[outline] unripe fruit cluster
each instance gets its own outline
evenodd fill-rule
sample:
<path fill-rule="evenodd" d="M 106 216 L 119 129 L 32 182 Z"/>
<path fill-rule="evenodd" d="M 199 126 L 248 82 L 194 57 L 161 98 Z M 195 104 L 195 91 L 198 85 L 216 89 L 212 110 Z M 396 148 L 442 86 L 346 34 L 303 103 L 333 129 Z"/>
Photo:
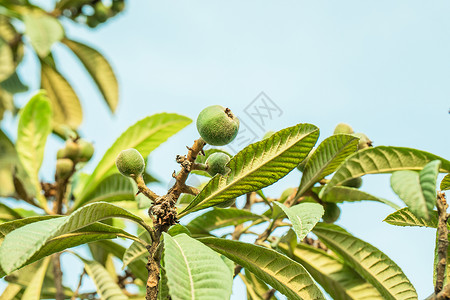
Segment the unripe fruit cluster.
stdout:
<path fill-rule="evenodd" d="M 66 158 L 72 160 L 74 163 L 79 162 L 86 162 L 90 160 L 94 153 L 94 149 L 93 144 L 83 139 L 79 139 L 75 141 L 70 139 L 65 142 L 65 147 L 57 151 L 57 158 L 59 159 Z"/>
<path fill-rule="evenodd" d="M 200 135 L 206 143 L 215 146 L 222 146 L 228 144 L 233 141 L 237 134 L 239 129 L 239 120 L 230 110 L 219 105 L 213 105 L 202 110 L 198 116 L 196 125 Z"/>
<path fill-rule="evenodd" d="M 358 150 L 361 150 L 367 148 L 372 147 L 372 141 L 363 133 L 355 133 L 353 129 L 350 125 L 344 123 L 340 123 L 335 127 L 334 134 L 350 134 L 358 138 L 359 140 L 358 146 Z"/>
<path fill-rule="evenodd" d="M 134 148 L 130 148 L 120 152 L 116 159 L 116 166 L 120 173 L 125 176 L 130 177 L 136 177 L 142 175 L 145 169 L 145 161 L 141 154 Z"/>

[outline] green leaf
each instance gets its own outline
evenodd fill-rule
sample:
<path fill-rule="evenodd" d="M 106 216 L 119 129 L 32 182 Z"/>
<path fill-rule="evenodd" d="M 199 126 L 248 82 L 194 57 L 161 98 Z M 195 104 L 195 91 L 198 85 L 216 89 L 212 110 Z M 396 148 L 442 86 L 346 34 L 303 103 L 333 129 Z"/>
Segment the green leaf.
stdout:
<path fill-rule="evenodd" d="M 312 232 L 332 250 L 336 253 L 341 256 L 344 261 L 361 276 L 375 287 L 385 299 L 417 299 L 417 295 L 415 289 L 401 269 L 388 257 L 382 252 L 373 246 L 353 236 L 337 226 L 327 226 L 328 224 L 318 223 Z"/>
<path fill-rule="evenodd" d="M 394 172 L 391 177 L 391 184 L 392 188 L 407 205 L 411 212 L 413 212 L 417 217 L 422 218 L 429 219 L 430 215 L 436 203 L 436 182 L 441 162 L 438 159 L 427 164 L 420 172 L 410 171 L 407 170 Z"/>
<path fill-rule="evenodd" d="M 98 87 L 111 111 L 114 112 L 117 106 L 119 99 L 119 92 L 118 83 L 114 73 L 108 61 L 96 50 L 84 44 L 68 39 L 64 39 L 62 42 L 71 49 L 74 54 L 78 57 Z"/>
<path fill-rule="evenodd" d="M 17 219 L 21 219 L 22 217 L 21 215 L 14 210 L 7 206 L 7 205 L 0 203 L 0 220 L 5 221 L 11 221 Z"/>
<path fill-rule="evenodd" d="M 41 61 L 41 88 L 46 90 L 49 97 L 52 103 L 53 111 L 53 122 L 55 127 L 66 125 L 75 130 L 81 123 L 83 118 L 81 105 L 77 95 L 69 83 L 58 71 L 48 64 Z"/>
<path fill-rule="evenodd" d="M 334 186 L 340 185 L 349 179 L 359 177 L 367 174 L 390 173 L 402 170 L 411 170 L 420 171 L 428 163 L 434 160 L 441 160 L 442 164 L 439 172 L 450 172 L 450 162 L 436 155 L 420 150 L 410 148 L 383 146 L 378 146 L 364 149 L 357 152 L 351 156 L 339 167 L 330 181 L 324 190 L 324 195 Z"/>
<path fill-rule="evenodd" d="M 327 193 L 323 195 L 321 199 L 326 202 L 341 203 L 345 201 L 350 202 L 367 200 L 380 202 L 388 205 L 395 209 L 401 209 L 398 205 L 388 200 L 378 197 L 372 195 L 358 189 L 344 186 L 336 186 L 328 190 Z"/>
<path fill-rule="evenodd" d="M 423 218 L 419 218 L 414 214 L 407 208 L 403 208 L 392 213 L 386 217 L 383 221 L 389 224 L 399 226 L 415 226 L 424 227 L 437 228 L 438 220 L 438 215 L 437 211 L 432 211 L 430 214 L 430 218 L 427 220 Z"/>
<path fill-rule="evenodd" d="M 46 208 L 47 206 L 47 202 L 44 196 L 40 193 L 41 187 L 38 174 L 43 160 L 45 146 L 47 138 L 51 131 L 51 120 L 52 112 L 49 100 L 42 91 L 33 96 L 31 99 L 22 110 L 19 118 L 18 131 L 16 146 L 18 156 L 23 167 L 31 180 L 36 192 L 36 197 L 41 207 Z"/>
<path fill-rule="evenodd" d="M 447 174 L 443 179 L 441 182 L 440 187 L 440 189 L 441 191 L 448 190 L 450 189 L 450 174 Z"/>
<path fill-rule="evenodd" d="M 351 135 L 337 134 L 339 135 L 334 135 L 326 139 L 318 146 L 316 151 L 312 154 L 305 167 L 298 190 L 297 196 L 300 197 L 317 182 L 335 171 L 346 158 L 357 150 L 358 140 L 357 138 Z"/>
<path fill-rule="evenodd" d="M 47 14 L 41 13 L 28 13 L 23 15 L 23 19 L 25 26 L 25 35 L 27 35 L 30 40 L 31 44 L 37 53 L 41 58 L 45 58 L 50 52 L 50 50 L 53 44 L 60 41 L 64 37 L 64 32 L 63 28 L 57 19 Z"/>
<path fill-rule="evenodd" d="M 206 234 L 212 230 L 229 226 L 235 226 L 243 223 L 247 221 L 257 220 L 262 218 L 261 216 L 253 213 L 249 211 L 235 208 L 221 209 L 223 208 L 215 208 L 193 219 L 190 223 L 186 225 L 189 230 L 194 234 Z"/>
<path fill-rule="evenodd" d="M 24 85 L 18 76 L 18 75 L 15 71 L 12 75 L 5 80 L 0 83 L 0 87 L 4 90 L 11 94 L 21 93 L 24 92 L 28 91 L 28 86 Z"/>
<path fill-rule="evenodd" d="M 23 288 L 19 285 L 9 283 L 3 292 L 0 296 L 1 299 L 4 300 L 9 300 L 20 299 L 20 297 L 16 299 L 16 295 L 18 295 L 22 289 Z"/>
<path fill-rule="evenodd" d="M 127 233 L 120 229 L 100 223 L 94 223 L 76 231 L 53 238 L 46 242 L 44 246 L 30 258 L 25 263 L 25 265 L 35 262 L 42 258 L 69 248 L 106 239 L 113 239 L 119 237 L 129 238 L 133 240 L 138 239 L 132 235 Z"/>
<path fill-rule="evenodd" d="M 110 253 L 122 261 L 126 249 L 122 246 L 109 240 L 101 240 L 94 243 L 102 248 L 109 253 Z M 128 268 L 132 273 L 134 275 L 144 283 L 147 281 L 148 276 L 148 272 L 146 268 L 146 263 L 141 260 L 136 260 L 128 264 Z"/>
<path fill-rule="evenodd" d="M 155 149 L 173 135 L 192 122 L 189 118 L 177 114 L 159 113 L 145 118 L 128 128 L 114 143 L 106 152 L 94 171 L 89 178 L 86 183 L 84 191 L 80 197 L 75 201 L 73 210 L 85 204 L 87 195 L 96 189 L 100 182 L 106 177 L 114 173 L 119 173 L 115 165 L 115 160 L 117 156 L 123 149 L 134 148 L 140 152 L 143 157 L 147 156 Z"/>
<path fill-rule="evenodd" d="M 13 55 L 13 53 L 10 47 L 6 41 L 1 37 L 0 38 L 0 82 L 4 81 L 5 80 L 13 74 L 15 70 L 15 65 Z"/>
<path fill-rule="evenodd" d="M 324 213 L 324 209 L 322 205 L 317 203 L 301 203 L 294 206 L 288 208 L 283 203 L 273 202 L 282 209 L 291 222 L 299 240 L 302 241 L 306 236 L 314 227 L 320 219 Z"/>
<path fill-rule="evenodd" d="M 56 215 L 51 216 L 47 215 L 49 216 L 39 216 L 26 218 L 8 222 L 1 224 L 0 225 L 0 247 L 3 242 L 5 236 L 12 231 L 28 224 L 30 224 L 35 222 L 61 217 L 59 216 L 54 216 Z"/>
<path fill-rule="evenodd" d="M 129 298 L 124 295 L 120 288 L 105 268 L 101 264 L 97 262 L 84 259 L 77 255 L 84 263 L 86 272 L 91 279 L 94 283 L 97 289 L 100 299 L 109 300 L 125 300 Z"/>
<path fill-rule="evenodd" d="M 86 200 L 85 204 L 103 201 L 103 202 L 126 201 L 135 201 L 135 195 L 137 191 L 137 187 L 131 179 L 124 176 L 120 174 L 112 174 L 101 181 L 97 187 L 93 192 L 86 196 Z"/>
<path fill-rule="evenodd" d="M 189 237 L 188 235 L 182 234 L 172 237 L 168 234 L 164 233 L 164 262 L 168 283 L 169 291 L 171 298 L 175 300 L 188 299 L 219 299 L 229 299 L 232 291 L 233 274 L 219 255 L 198 241 Z M 209 267 L 214 265 L 214 268 Z"/>
<path fill-rule="evenodd" d="M 160 278 L 158 296 L 157 300 L 165 300 L 169 299 L 169 289 L 167 283 L 167 277 L 166 272 L 164 267 L 161 267 L 160 272 Z"/>
<path fill-rule="evenodd" d="M 146 247 L 146 246 L 139 242 L 135 241 L 124 251 L 122 262 L 123 260 L 123 265 L 122 269 L 123 269 L 132 262 L 136 260 L 143 260 L 145 264 L 149 255 L 149 253 Z M 149 233 L 147 231 L 143 231 L 138 237 L 149 244 L 153 243 Z"/>
<path fill-rule="evenodd" d="M 21 299 L 24 300 L 37 300 L 41 299 L 41 292 L 46 272 L 50 262 L 51 257 L 46 257 L 43 261 L 41 265 L 30 281 L 28 286 L 25 290 L 23 295 Z"/>
<path fill-rule="evenodd" d="M 254 300 L 265 300 L 264 295 L 269 291 L 269 287 L 261 280 L 256 276 L 254 274 L 247 270 L 245 270 L 245 275 L 239 274 L 240 276 L 247 288 L 247 299 Z M 273 296 L 269 299 L 272 300 L 276 300 L 277 298 Z"/>
<path fill-rule="evenodd" d="M 46 220 L 26 225 L 15 230 L 6 236 L 0 248 L 0 263 L 4 271 L 9 273 L 21 267 L 30 262 L 34 255 L 38 253 L 49 241 L 60 236 L 74 232 L 82 228 L 102 220 L 115 217 L 119 217 L 131 220 L 142 225 L 144 220 L 117 206 L 108 203 L 98 202 L 87 205 L 68 216 Z"/>
<path fill-rule="evenodd" d="M 199 240 L 217 252 L 222 254 L 256 275 L 266 283 L 285 295 L 291 300 L 300 299 L 325 299 L 321 291 L 315 284 L 306 270 L 301 265 L 282 254 L 273 250 L 264 247 L 237 241 L 208 237 Z"/>
<path fill-rule="evenodd" d="M 286 175 L 304 159 L 316 142 L 319 134 L 318 128 L 310 124 L 298 124 L 298 125 L 284 129 L 272 135 L 270 138 L 257 142 L 246 147 L 232 158 L 227 165 L 231 170 L 229 174 L 225 177 L 219 174 L 212 178 L 208 183 L 194 199 L 179 215 L 180 218 L 188 213 L 206 208 L 227 201 L 243 194 L 261 189 L 274 183 Z"/>
<path fill-rule="evenodd" d="M 306 268 L 311 275 L 325 290 L 334 300 L 367 299 L 381 299 L 383 298 L 375 287 L 367 282 L 350 267 L 346 265 L 344 261 L 335 256 L 320 249 L 301 243 L 299 243 L 293 252 L 292 258 Z M 284 253 L 288 252 L 289 246 L 283 243 L 278 244 Z"/>

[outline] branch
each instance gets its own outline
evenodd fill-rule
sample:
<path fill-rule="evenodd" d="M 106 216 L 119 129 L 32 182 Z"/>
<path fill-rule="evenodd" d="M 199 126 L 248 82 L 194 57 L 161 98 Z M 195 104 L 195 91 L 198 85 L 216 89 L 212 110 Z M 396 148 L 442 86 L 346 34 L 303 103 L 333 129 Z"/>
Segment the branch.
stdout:
<path fill-rule="evenodd" d="M 83 271 L 80 276 L 78 284 L 76 289 L 72 296 L 71 300 L 75 300 L 79 294 L 79 290 L 82 284 L 83 277 L 86 273 L 86 271 L 84 268 Z"/>
<path fill-rule="evenodd" d="M 64 289 L 62 284 L 62 280 L 63 274 L 61 270 L 60 257 L 61 253 L 54 253 L 51 258 L 53 266 L 54 281 L 56 290 L 55 296 L 55 300 L 64 300 L 65 298 Z"/>
<path fill-rule="evenodd" d="M 446 201 L 444 193 L 438 192 L 436 205 L 438 210 L 439 219 L 437 231 L 438 231 L 438 263 L 436 269 L 436 274 L 435 295 L 439 294 L 443 288 L 445 272 L 447 263 L 447 251 L 449 242 L 448 241 L 448 229 L 447 224 L 448 216 L 447 211 L 448 205 Z"/>
<path fill-rule="evenodd" d="M 140 175 L 141 176 L 133 177 L 137 185 L 139 190 L 138 194 L 141 193 L 143 194 L 152 201 L 155 201 L 159 196 L 149 189 L 146 185 L 142 176 Z"/>

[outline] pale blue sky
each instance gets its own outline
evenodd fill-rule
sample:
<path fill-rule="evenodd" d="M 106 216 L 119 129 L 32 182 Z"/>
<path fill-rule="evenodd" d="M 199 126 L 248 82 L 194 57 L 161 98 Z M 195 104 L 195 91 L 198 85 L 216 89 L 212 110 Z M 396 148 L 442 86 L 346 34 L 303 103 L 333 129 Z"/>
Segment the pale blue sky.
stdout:
<path fill-rule="evenodd" d="M 119 78 L 121 99 L 116 115 L 111 117 L 99 95 L 73 56 L 62 46 L 54 47 L 58 64 L 81 98 L 86 116 L 80 130 L 84 137 L 95 142 L 97 152 L 88 168 L 92 167 L 122 131 L 142 117 L 163 111 L 176 112 L 194 118 L 206 105 L 219 104 L 230 107 L 247 124 L 253 124 L 243 110 L 263 90 L 283 112 L 281 117 L 274 118 L 264 126 L 266 130 L 277 130 L 303 122 L 313 123 L 321 129 L 321 140 L 330 135 L 338 122 L 348 122 L 358 132 L 364 132 L 378 145 L 406 146 L 425 150 L 449 159 L 450 91 L 450 2 L 444 1 L 192 1 L 129 1 L 125 13 L 95 30 L 81 29 L 66 21 L 68 37 L 96 46 L 110 60 Z M 433 291 L 432 268 L 435 235 L 433 230 L 395 227 L 381 221 L 393 210 L 381 204 L 365 202 L 341 205 L 343 212 L 338 223 L 358 237 L 371 243 L 389 255 L 402 269 L 416 287 L 420 299 L 428 296 Z M 154 189 L 161 192 L 177 165 L 174 160 L 175 154 L 181 154 L 197 135 L 193 124 L 151 154 L 149 167 L 165 184 Z M 364 177 L 363 190 L 400 203 L 389 187 L 389 175 Z M 38 72 L 33 55 L 27 55 L 20 72 L 34 92 L 38 86 Z M 52 138 L 49 142 L 43 170 L 44 177 L 51 180 L 58 140 Z M 267 191 L 274 198 L 285 188 L 297 185 L 301 174 L 295 171 Z M 243 299 L 243 290 L 238 287 L 231 299 Z M 262 136 L 263 130 L 251 125 L 257 135 Z M 23 103 L 30 96 L 23 94 L 17 103 Z M 11 125 L 6 127 L 13 137 L 15 128 Z"/>

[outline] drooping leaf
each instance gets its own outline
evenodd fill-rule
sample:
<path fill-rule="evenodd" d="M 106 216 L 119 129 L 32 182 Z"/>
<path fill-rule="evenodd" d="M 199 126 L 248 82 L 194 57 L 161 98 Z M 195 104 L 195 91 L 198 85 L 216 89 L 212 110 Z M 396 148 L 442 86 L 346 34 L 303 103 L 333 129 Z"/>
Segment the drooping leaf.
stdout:
<path fill-rule="evenodd" d="M 401 269 L 388 257 L 382 252 L 373 246 L 351 235 L 338 226 L 329 224 L 320 223 L 313 229 L 313 233 L 332 250 L 336 253 L 341 256 L 343 260 L 361 276 L 375 287 L 385 299 L 417 299 L 417 295 L 415 289 Z"/>
<path fill-rule="evenodd" d="M 15 65 L 13 57 L 13 53 L 7 42 L 1 37 L 0 38 L 0 82 L 1 82 L 5 80 L 13 74 L 15 69 Z"/>
<path fill-rule="evenodd" d="M 199 240 L 217 252 L 222 254 L 256 275 L 266 283 L 285 295 L 291 300 L 300 299 L 325 299 L 321 291 L 315 284 L 306 270 L 301 265 L 282 254 L 273 250 L 264 247 L 237 241 L 208 237 Z"/>
<path fill-rule="evenodd" d="M 440 189 L 441 191 L 448 190 L 450 189 L 450 174 L 447 174 L 443 179 L 441 182 L 440 187 Z"/>
<path fill-rule="evenodd" d="M 21 298 L 16 298 L 16 295 L 18 295 L 22 289 L 23 288 L 19 285 L 9 283 L 11 284 L 8 284 L 3 292 L 0 296 L 1 299 L 4 300 L 10 300 L 19 299 Z"/>
<path fill-rule="evenodd" d="M 136 241 L 134 241 L 126 250 L 123 255 L 123 265 L 122 269 L 123 269 L 132 262 L 136 260 L 142 260 L 146 262 L 149 255 L 149 253 L 145 245 Z M 150 235 L 147 231 L 143 231 L 139 236 L 140 239 L 148 243 L 149 244 L 153 243 L 152 242 Z"/>
<path fill-rule="evenodd" d="M 335 171 L 346 158 L 357 150 L 358 139 L 354 136 L 341 134 L 337 134 L 325 139 L 317 148 L 311 156 L 306 164 L 298 190 L 297 196 L 301 196 L 317 182 Z"/>
<path fill-rule="evenodd" d="M 281 208 L 291 222 L 299 240 L 302 241 L 306 236 L 314 227 L 320 219 L 324 213 L 324 209 L 322 205 L 317 203 L 301 203 L 294 206 L 288 208 L 283 203 L 274 202 L 277 206 Z"/>
<path fill-rule="evenodd" d="M 339 258 L 322 250 L 303 243 L 299 243 L 293 252 L 292 258 L 306 268 L 311 275 L 325 290 L 334 300 L 344 300 L 382 299 L 382 297 L 376 288 L 371 285 L 343 261 Z M 289 251 L 289 245 L 281 243 L 277 245 L 286 253 Z"/>
<path fill-rule="evenodd" d="M 98 87 L 111 111 L 114 112 L 117 106 L 119 99 L 119 92 L 118 83 L 114 73 L 108 61 L 96 50 L 84 44 L 68 39 L 63 39 L 63 43 L 70 48 L 73 53 L 78 57 Z"/>
<path fill-rule="evenodd" d="M 427 220 L 423 218 L 419 218 L 414 214 L 407 208 L 402 208 L 391 214 L 386 217 L 383 221 L 389 224 L 399 226 L 415 226 L 424 227 L 437 228 L 438 220 L 438 216 L 437 211 L 432 211 L 430 214 L 430 218 Z"/>
<path fill-rule="evenodd" d="M 40 193 L 41 189 L 39 178 L 39 170 L 43 160 L 44 150 L 47 138 L 51 131 L 51 122 L 52 112 L 49 100 L 42 91 L 31 98 L 21 112 L 19 120 L 16 148 L 19 159 L 28 176 L 31 180 L 36 192 L 35 196 L 42 208 L 43 207 L 47 207 L 47 202 L 44 196 Z"/>
<path fill-rule="evenodd" d="M 310 124 L 298 124 L 298 125 L 284 129 L 272 135 L 270 138 L 257 142 L 246 147 L 232 158 L 227 165 L 231 170 L 229 174 L 225 177 L 219 174 L 212 178 L 202 190 L 194 199 L 179 215 L 180 218 L 188 213 L 212 206 L 249 192 L 258 190 L 274 183 L 289 173 L 300 161 L 304 159 L 316 142 L 318 137 L 319 132 L 318 128 Z"/>
<path fill-rule="evenodd" d="M 265 300 L 265 294 L 269 291 L 269 287 L 260 279 L 248 270 L 245 270 L 245 275 L 239 274 L 240 276 L 247 288 L 247 299 L 252 300 Z M 274 295 L 269 299 L 271 300 L 275 300 L 277 299 Z"/>
<path fill-rule="evenodd" d="M 411 170 L 420 171 L 428 163 L 434 160 L 441 160 L 442 164 L 439 172 L 450 172 L 450 161 L 444 159 L 436 155 L 423 151 L 411 148 L 384 146 L 378 146 L 364 149 L 357 152 L 348 158 L 337 170 L 330 181 L 325 187 L 324 194 L 330 189 L 335 186 L 340 185 L 349 179 L 359 177 L 367 174 L 390 173 L 402 170 Z"/>
<path fill-rule="evenodd" d="M 326 194 L 323 195 L 321 199 L 326 202 L 338 203 L 347 202 L 361 201 L 365 200 L 374 201 L 380 202 L 388 205 L 397 210 L 401 208 L 398 205 L 388 200 L 378 197 L 372 195 L 368 193 L 355 188 L 348 187 L 344 186 L 336 186 L 327 190 Z"/>
<path fill-rule="evenodd" d="M 112 174 L 101 181 L 95 190 L 91 193 L 86 196 L 86 200 L 85 204 L 90 203 L 102 201 L 104 202 L 125 201 L 135 201 L 135 195 L 137 191 L 137 187 L 131 179 L 124 176 L 120 174 Z"/>
<path fill-rule="evenodd" d="M 229 299 L 231 295 L 232 289 L 233 274 L 219 255 L 198 241 L 183 233 L 172 238 L 169 234 L 164 233 L 164 245 L 165 249 L 164 256 L 164 262 L 168 283 L 169 291 L 171 298 L 175 300 L 188 299 Z"/>
<path fill-rule="evenodd" d="M 26 300 L 37 300 L 41 299 L 41 293 L 42 287 L 46 272 L 50 262 L 50 257 L 46 257 L 42 262 L 42 263 L 37 271 L 29 283 L 28 287 L 25 290 L 23 295 L 21 299 Z"/>
<path fill-rule="evenodd" d="M 97 288 L 97 292 L 101 299 L 110 300 L 125 300 L 129 298 L 124 294 L 120 288 L 110 275 L 106 269 L 99 263 L 95 261 L 86 260 L 78 256 L 84 263 L 85 269 L 87 274 L 92 280 Z"/>
<path fill-rule="evenodd" d="M 5 80 L 0 83 L 0 87 L 5 91 L 12 95 L 13 94 L 24 92 L 28 91 L 28 86 L 24 85 L 25 84 L 21 81 L 16 72 L 15 72 Z"/>
<path fill-rule="evenodd" d="M 407 170 L 394 172 L 391 177 L 391 184 L 392 188 L 407 205 L 411 212 L 415 214 L 417 217 L 422 218 L 429 219 L 436 202 L 436 182 L 441 162 L 438 159 L 429 163 L 419 172 L 411 171 Z"/>
<path fill-rule="evenodd" d="M 235 226 L 243 223 L 247 221 L 256 220 L 263 218 L 262 217 L 249 211 L 235 208 L 221 209 L 223 208 L 214 208 L 214 209 L 203 214 L 197 217 L 185 226 L 194 234 L 205 234 L 212 230 L 229 226 Z"/>
<path fill-rule="evenodd" d="M 54 68 L 46 63 L 41 62 L 41 88 L 46 90 L 49 97 L 52 103 L 53 111 L 53 122 L 54 127 L 63 126 L 67 126 L 72 129 L 76 129 L 81 124 L 83 117 L 81 105 L 77 95 L 66 79 Z"/>
<path fill-rule="evenodd" d="M 103 249 L 109 253 L 110 253 L 122 261 L 122 259 L 126 250 L 124 247 L 112 241 L 108 240 L 101 240 L 94 243 Z M 146 268 L 146 263 L 141 260 L 134 260 L 133 262 L 129 263 L 128 268 L 132 273 L 134 275 L 144 283 L 147 281 L 148 276 L 148 272 Z"/>
<path fill-rule="evenodd" d="M 50 52 L 50 50 L 54 43 L 58 42 L 62 39 L 64 35 L 64 31 L 62 26 L 59 22 L 58 19 L 47 14 L 41 13 L 35 13 L 31 12 L 23 15 L 23 19 L 25 26 L 25 35 L 27 35 L 30 40 L 31 44 L 35 50 L 38 55 L 42 58 L 46 57 Z"/>
<path fill-rule="evenodd" d="M 5 221 L 11 221 L 17 219 L 21 219 L 22 217 L 21 215 L 11 208 L 6 205 L 2 203 L 0 203 L 0 220 Z"/>
<path fill-rule="evenodd" d="M 60 236 L 74 232 L 82 228 L 102 220 L 115 217 L 125 218 L 133 221 L 139 224 L 143 224 L 143 220 L 137 216 L 119 207 L 108 203 L 98 202 L 87 205 L 68 216 L 46 220 L 26 225 L 15 230 L 7 235 L 0 248 L 0 263 L 4 271 L 9 273 L 29 263 L 35 254 L 39 253 L 49 241 Z"/>
<path fill-rule="evenodd" d="M 145 118 L 128 128 L 114 143 L 106 152 L 94 171 L 89 178 L 86 183 L 84 191 L 80 197 L 74 202 L 74 210 L 85 203 L 87 195 L 93 191 L 104 178 L 114 173 L 118 173 L 115 164 L 115 160 L 120 151 L 130 148 L 134 148 L 138 150 L 144 158 L 147 156 L 155 149 L 173 135 L 192 122 L 190 119 L 181 115 L 165 113 L 160 113 Z"/>

